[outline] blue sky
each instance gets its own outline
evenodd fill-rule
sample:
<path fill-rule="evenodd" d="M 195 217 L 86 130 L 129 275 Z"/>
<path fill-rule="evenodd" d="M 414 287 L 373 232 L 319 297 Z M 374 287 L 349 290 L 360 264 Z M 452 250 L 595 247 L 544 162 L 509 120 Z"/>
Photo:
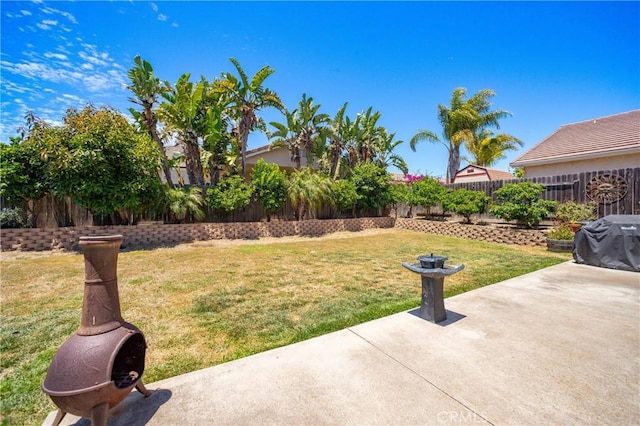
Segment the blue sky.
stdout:
<path fill-rule="evenodd" d="M 237 58 L 249 76 L 267 64 L 277 71 L 264 84 L 279 94 L 287 107 L 293 110 L 304 92 L 322 106 L 321 111 L 333 116 L 346 101 L 350 117 L 370 107 L 381 112 L 380 124 L 405 142 L 395 151 L 406 159 L 410 172 L 445 176 L 448 153 L 443 146 L 424 142 L 411 152 L 408 141 L 422 128 L 441 134 L 436 105 L 448 103 L 453 89 L 464 86 L 470 94 L 486 88 L 494 90 L 493 107 L 511 112 L 513 116 L 502 121 L 500 132 L 512 133 L 526 144 L 520 151 L 511 153 L 494 167 L 507 170 L 509 162 L 555 131 L 559 126 L 640 108 L 640 2 L 284 2 L 126 1 L 28 2 L 3 0 L 0 4 L 1 28 L 0 76 L 2 80 L 0 141 L 8 141 L 29 110 L 54 125 L 60 122 L 68 106 L 80 108 L 89 102 L 99 106 L 106 104 L 127 113 L 129 107 L 126 72 L 138 54 L 151 63 L 158 77 L 174 84 L 182 73 L 191 73 L 193 81 L 203 75 L 210 80 L 226 71 L 235 71 L 228 58 Z M 254 148 L 268 142 L 262 134 L 251 134 L 248 147 Z M 280 113 L 264 111 L 265 121 L 281 121 Z"/>

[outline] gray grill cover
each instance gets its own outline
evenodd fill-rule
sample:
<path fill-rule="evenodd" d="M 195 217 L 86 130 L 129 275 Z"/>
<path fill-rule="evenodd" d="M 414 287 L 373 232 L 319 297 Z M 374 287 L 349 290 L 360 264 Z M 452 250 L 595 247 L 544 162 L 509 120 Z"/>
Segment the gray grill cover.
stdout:
<path fill-rule="evenodd" d="M 640 272 L 640 215 L 609 215 L 583 226 L 575 235 L 573 254 L 574 260 L 578 263 L 614 269 Z"/>

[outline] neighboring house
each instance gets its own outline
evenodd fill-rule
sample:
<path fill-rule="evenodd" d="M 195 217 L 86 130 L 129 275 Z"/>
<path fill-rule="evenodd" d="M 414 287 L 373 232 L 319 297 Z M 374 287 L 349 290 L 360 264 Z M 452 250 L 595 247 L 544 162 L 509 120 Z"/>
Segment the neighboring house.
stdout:
<path fill-rule="evenodd" d="M 525 177 L 540 177 L 603 170 L 610 170 L 640 167 L 640 109 L 632 111 L 562 126 L 551 135 L 526 152 L 510 164 L 511 167 L 523 167 Z"/>
<path fill-rule="evenodd" d="M 514 179 L 515 177 L 510 173 L 506 171 L 471 164 L 456 172 L 452 183 L 476 182 L 483 181 L 490 181 Z"/>
<path fill-rule="evenodd" d="M 268 163 L 273 163 L 277 164 L 283 169 L 289 171 L 295 169 L 296 165 L 291 159 L 291 154 L 286 148 L 282 147 L 270 149 L 270 145 L 265 145 L 254 149 L 248 150 L 246 159 L 247 169 L 247 176 L 251 177 L 251 171 L 259 159 L 263 158 Z M 184 162 L 183 160 L 177 167 L 171 169 L 172 181 L 177 184 L 181 182 L 188 183 L 188 179 Z M 174 156 L 183 154 L 183 149 L 181 145 L 174 145 L 165 147 L 167 158 L 172 159 Z M 307 163 L 303 152 L 302 155 L 301 164 L 304 168 Z"/>
<path fill-rule="evenodd" d="M 257 164 L 258 160 L 262 158 L 265 162 L 278 164 L 280 168 L 288 171 L 293 170 L 296 168 L 295 162 L 291 160 L 291 154 L 289 150 L 283 147 L 270 148 L 270 144 L 268 144 L 257 148 L 246 151 L 247 176 L 249 176 L 253 167 Z M 307 163 L 305 153 L 301 151 L 301 167 L 306 167 Z"/>

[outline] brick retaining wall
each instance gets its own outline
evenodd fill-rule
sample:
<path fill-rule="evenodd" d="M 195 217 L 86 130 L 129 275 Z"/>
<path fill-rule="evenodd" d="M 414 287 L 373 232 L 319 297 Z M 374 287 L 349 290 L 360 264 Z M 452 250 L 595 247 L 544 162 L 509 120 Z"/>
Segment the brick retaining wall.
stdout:
<path fill-rule="evenodd" d="M 499 227 L 492 225 L 483 226 L 467 224 L 444 222 L 419 219 L 413 219 L 397 218 L 394 227 L 432 234 L 449 236 L 461 238 L 501 243 L 510 244 L 534 246 L 546 246 L 546 230 L 529 230 L 503 227 Z"/>
<path fill-rule="evenodd" d="M 124 238 L 122 248 L 132 248 L 149 246 L 168 245 L 218 239 L 257 239 L 263 237 L 277 237 L 301 235 L 308 236 L 316 236 L 343 231 L 357 231 L 373 228 L 393 228 L 395 219 L 389 217 L 372 217 L 370 218 L 323 220 L 289 221 L 234 223 L 163 224 L 159 223 L 141 224 L 133 226 L 102 226 L 80 227 L 44 228 L 2 229 L 0 236 L 0 249 L 4 251 L 78 250 L 79 237 L 86 236 L 112 234 L 121 234 Z"/>

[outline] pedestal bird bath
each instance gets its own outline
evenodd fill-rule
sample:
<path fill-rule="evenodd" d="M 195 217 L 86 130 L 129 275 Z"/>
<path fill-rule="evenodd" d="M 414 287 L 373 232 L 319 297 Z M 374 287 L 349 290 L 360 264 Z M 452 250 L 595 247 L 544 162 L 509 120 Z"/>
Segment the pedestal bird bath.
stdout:
<path fill-rule="evenodd" d="M 422 286 L 422 294 L 421 303 L 418 316 L 433 323 L 438 323 L 447 319 L 444 304 L 443 290 L 444 284 L 444 278 L 454 274 L 464 269 L 464 264 L 445 266 L 446 257 L 429 254 L 431 255 L 418 256 L 419 263 L 412 263 L 404 262 L 402 265 L 407 269 L 421 276 Z"/>

